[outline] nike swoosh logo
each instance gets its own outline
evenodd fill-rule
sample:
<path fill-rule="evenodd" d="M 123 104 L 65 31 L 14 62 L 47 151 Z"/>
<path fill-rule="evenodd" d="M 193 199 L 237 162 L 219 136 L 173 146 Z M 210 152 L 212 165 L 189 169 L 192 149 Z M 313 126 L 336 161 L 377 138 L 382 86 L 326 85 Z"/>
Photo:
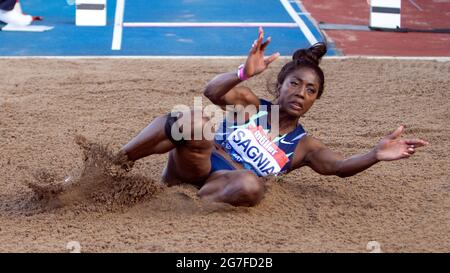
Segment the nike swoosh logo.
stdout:
<path fill-rule="evenodd" d="M 286 136 L 288 134 L 284 134 L 284 135 L 280 137 L 280 136 L 275 137 L 272 141 L 273 143 L 277 143 L 278 142 Z"/>
<path fill-rule="evenodd" d="M 282 144 L 291 145 L 295 143 L 284 141 L 286 140 L 282 139 L 280 141 Z"/>

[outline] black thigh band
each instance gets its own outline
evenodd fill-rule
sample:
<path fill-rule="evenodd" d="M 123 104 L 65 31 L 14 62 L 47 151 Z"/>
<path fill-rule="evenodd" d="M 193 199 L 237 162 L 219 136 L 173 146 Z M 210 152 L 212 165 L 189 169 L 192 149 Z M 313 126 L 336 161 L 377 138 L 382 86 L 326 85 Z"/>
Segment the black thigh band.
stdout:
<path fill-rule="evenodd" d="M 0 9 L 5 11 L 9 11 L 13 10 L 15 5 L 16 5 L 16 0 L 0 0 Z"/>
<path fill-rule="evenodd" d="M 175 140 L 172 135 L 172 129 L 173 125 L 177 122 L 182 115 L 182 113 L 180 112 L 173 112 L 168 114 L 167 113 L 167 117 L 164 129 L 165 131 L 166 136 L 168 137 L 170 141 L 176 145 L 180 145 L 184 143 L 186 141 L 182 138 L 178 140 Z M 174 125 L 177 126 L 178 126 L 178 124 Z M 181 131 L 179 131 L 180 133 L 181 135 Z"/>

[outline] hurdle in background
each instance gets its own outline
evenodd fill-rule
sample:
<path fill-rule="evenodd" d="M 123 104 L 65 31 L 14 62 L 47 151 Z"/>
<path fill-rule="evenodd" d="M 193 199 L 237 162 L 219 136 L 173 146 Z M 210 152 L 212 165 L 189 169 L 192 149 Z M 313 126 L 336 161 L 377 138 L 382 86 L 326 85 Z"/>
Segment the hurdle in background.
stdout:
<path fill-rule="evenodd" d="M 107 23 L 106 0 L 76 0 L 76 26 L 106 26 Z"/>
<path fill-rule="evenodd" d="M 401 0 L 371 0 L 370 3 L 370 25 L 369 23 L 370 28 L 398 29 L 402 28 L 401 27 Z"/>
<path fill-rule="evenodd" d="M 406 30 L 401 28 L 401 0 L 369 0 L 366 2 L 370 5 L 369 16 L 369 25 L 338 24 L 322 22 L 318 23 L 320 29 L 327 30 L 345 30 L 368 31 L 374 30 L 387 31 L 399 31 L 401 32 Z"/>

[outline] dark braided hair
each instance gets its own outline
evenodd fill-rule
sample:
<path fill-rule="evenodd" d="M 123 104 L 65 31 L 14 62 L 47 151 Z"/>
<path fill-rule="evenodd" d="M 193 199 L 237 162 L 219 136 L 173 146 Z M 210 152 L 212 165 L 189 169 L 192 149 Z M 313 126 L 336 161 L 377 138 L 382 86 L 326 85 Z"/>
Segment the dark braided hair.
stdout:
<path fill-rule="evenodd" d="M 313 69 L 319 78 L 320 85 L 317 98 L 320 98 L 322 94 L 324 89 L 324 85 L 325 81 L 323 72 L 319 65 L 321 58 L 325 55 L 327 51 L 327 47 L 325 43 L 319 42 L 307 49 L 300 49 L 296 51 L 293 55 L 292 60 L 283 66 L 277 77 L 277 87 L 280 87 L 283 83 L 286 77 L 291 73 L 296 70 L 304 67 Z M 279 96 L 278 89 L 277 90 L 277 97 Z"/>

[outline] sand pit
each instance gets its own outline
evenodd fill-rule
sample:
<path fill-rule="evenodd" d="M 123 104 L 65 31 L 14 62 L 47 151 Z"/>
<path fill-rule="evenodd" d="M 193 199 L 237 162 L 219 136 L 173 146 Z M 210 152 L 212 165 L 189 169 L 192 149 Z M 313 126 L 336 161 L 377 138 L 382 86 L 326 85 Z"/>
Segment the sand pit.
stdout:
<path fill-rule="evenodd" d="M 167 155 L 157 155 L 138 161 L 130 172 L 122 173 L 111 164 L 112 155 L 152 119 L 171 110 L 175 104 L 191 104 L 210 78 L 219 73 L 235 69 L 243 60 L 0 60 L 2 67 L 11 67 L 0 75 L 0 224 L 0 252 L 67 252 L 67 242 L 78 241 L 83 252 L 341 252 L 367 252 L 368 241 L 378 241 L 383 252 L 450 252 L 450 180 L 449 176 L 450 134 L 450 62 L 391 60 L 324 60 L 323 65 L 326 77 L 326 88 L 323 96 L 301 121 L 308 132 L 321 139 L 332 148 L 346 155 L 367 151 L 384 135 L 401 124 L 406 124 L 405 137 L 419 137 L 431 142 L 428 147 L 419 151 L 412 159 L 378 164 L 364 173 L 345 179 L 321 176 L 304 167 L 276 180 L 267 180 L 268 190 L 261 204 L 252 208 L 236 208 L 228 205 L 203 203 L 196 195 L 196 188 L 186 185 L 167 188 L 160 182 Z M 268 79 L 274 78 L 284 61 L 280 60 L 261 76 L 250 80 L 247 84 L 261 97 L 272 98 L 266 89 Z"/>
<path fill-rule="evenodd" d="M 115 155 L 115 152 L 100 144 L 89 142 L 84 136 L 76 135 L 75 142 L 82 149 L 83 155 L 82 161 L 84 165 L 79 169 L 73 169 L 65 178 L 60 178 L 49 170 L 39 170 L 33 175 L 33 179 L 25 184 L 34 191 L 34 198 L 29 202 L 34 204 L 39 203 L 43 212 L 58 208 L 82 205 L 84 210 L 105 211 L 120 211 L 126 209 L 143 200 L 151 197 L 162 188 L 158 183 L 141 175 L 136 175 L 128 173 L 134 164 L 125 157 L 121 158 Z"/>

